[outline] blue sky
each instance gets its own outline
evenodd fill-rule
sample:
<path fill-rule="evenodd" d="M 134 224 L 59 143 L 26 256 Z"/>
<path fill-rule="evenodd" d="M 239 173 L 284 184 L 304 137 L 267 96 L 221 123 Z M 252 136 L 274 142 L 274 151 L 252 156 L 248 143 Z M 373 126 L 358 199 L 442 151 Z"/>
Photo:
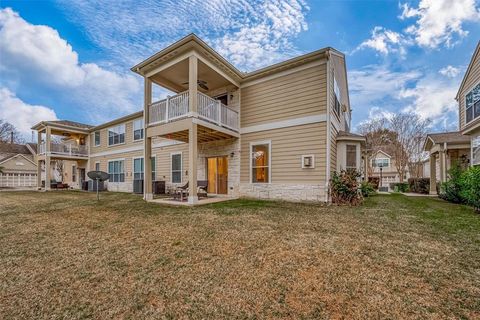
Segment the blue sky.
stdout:
<path fill-rule="evenodd" d="M 458 111 L 454 97 L 480 36 L 480 3 L 474 0 L 368 1 L 325 1 L 277 0 L 255 1 L 234 0 L 198 1 L 111 1 L 101 2 L 86 0 L 52 1 L 5 1 L 0 2 L 0 117 L 14 124 L 28 137 L 30 125 L 44 119 L 68 119 L 97 124 L 141 109 L 143 89 L 141 79 L 129 70 L 131 66 L 191 32 L 195 32 L 242 71 L 250 71 L 304 53 L 330 46 L 346 53 L 354 128 L 363 121 L 394 112 L 413 112 L 432 119 L 432 131 L 455 130 L 458 125 Z M 158 97 L 166 93 L 159 90 Z"/>

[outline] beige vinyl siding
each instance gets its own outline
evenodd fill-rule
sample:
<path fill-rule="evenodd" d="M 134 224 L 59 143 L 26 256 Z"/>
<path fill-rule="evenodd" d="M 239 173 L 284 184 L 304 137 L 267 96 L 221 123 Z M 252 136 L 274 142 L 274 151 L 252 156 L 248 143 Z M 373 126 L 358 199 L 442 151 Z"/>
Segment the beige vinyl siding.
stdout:
<path fill-rule="evenodd" d="M 326 68 L 324 64 L 303 70 L 245 87 L 241 89 L 241 126 L 244 127 L 277 121 L 302 117 L 318 114 L 326 112 Z"/>
<path fill-rule="evenodd" d="M 157 180 L 163 180 L 170 184 L 171 180 L 171 153 L 178 152 L 182 152 L 182 184 L 185 184 L 188 180 L 188 175 L 187 175 L 189 163 L 188 152 L 188 143 L 183 143 L 181 144 L 173 145 L 160 148 L 156 148 L 152 150 L 152 154 L 156 155 Z"/>
<path fill-rule="evenodd" d="M 330 171 L 332 172 L 336 170 L 337 164 L 337 141 L 336 143 L 337 133 L 338 133 L 334 126 L 331 126 L 331 131 L 330 142 L 331 140 L 330 147 Z"/>
<path fill-rule="evenodd" d="M 33 172 L 31 173 L 36 173 L 37 167 L 34 163 L 30 162 L 33 161 L 33 156 L 28 156 L 27 154 L 26 159 L 22 156 L 18 155 L 16 156 L 11 158 L 0 164 L 0 167 L 3 167 L 4 172 L 11 172 L 28 173 Z M 19 165 L 19 163 L 21 163 L 24 165 Z"/>
<path fill-rule="evenodd" d="M 100 152 L 117 150 L 138 145 L 142 146 L 144 140 L 133 141 L 133 120 L 129 120 L 129 121 L 121 123 L 116 124 L 106 128 L 100 129 L 100 146 L 96 147 L 95 148 L 94 133 L 93 131 L 90 135 L 90 154 L 95 154 Z M 121 124 L 125 124 L 125 143 L 111 146 L 108 146 L 108 129 L 115 126 L 119 125 Z"/>
<path fill-rule="evenodd" d="M 311 124 L 246 134 L 243 134 L 241 138 L 241 183 L 250 183 L 250 143 L 256 141 L 271 140 L 271 183 L 312 184 L 321 184 L 325 183 L 326 164 L 326 122 Z M 301 164 L 301 156 L 312 154 L 315 156 L 315 168 L 311 169 L 302 169 Z"/>
<path fill-rule="evenodd" d="M 459 104 L 460 130 L 463 130 L 466 124 L 465 114 L 466 102 L 466 95 L 474 86 L 480 82 L 480 54 L 476 54 L 478 55 L 473 59 L 471 69 L 468 76 L 465 81 L 464 86 L 463 84 L 463 89 L 460 93 L 459 100 Z"/>
<path fill-rule="evenodd" d="M 156 156 L 156 176 L 157 180 L 163 180 L 169 183 L 171 180 L 171 170 L 170 172 L 171 164 L 170 155 L 174 152 L 182 152 L 182 164 L 183 168 L 182 177 L 182 183 L 186 183 L 188 179 L 187 173 L 188 169 L 188 144 L 184 143 L 163 147 L 157 148 L 159 147 L 152 148 L 152 155 Z M 100 170 L 103 171 L 108 172 L 108 161 L 118 159 L 124 159 L 125 173 L 125 183 L 133 183 L 133 158 L 143 157 L 143 150 L 138 151 L 125 152 L 117 154 L 95 157 L 91 157 L 90 162 L 90 170 L 95 170 L 95 162 L 100 162 Z M 160 139 L 156 139 L 154 143 L 160 143 L 168 140 Z"/>

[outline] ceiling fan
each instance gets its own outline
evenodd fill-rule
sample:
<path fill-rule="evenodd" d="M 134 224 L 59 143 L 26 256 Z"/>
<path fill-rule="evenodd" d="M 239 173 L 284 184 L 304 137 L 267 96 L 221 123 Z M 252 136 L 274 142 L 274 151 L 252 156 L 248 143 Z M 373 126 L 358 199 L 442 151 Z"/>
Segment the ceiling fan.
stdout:
<path fill-rule="evenodd" d="M 203 80 L 199 80 L 201 79 L 197 80 L 197 83 L 199 87 L 203 89 L 208 91 L 209 89 L 207 85 L 207 82 Z M 188 82 L 183 83 L 183 85 L 186 85 L 190 82 L 186 81 Z"/>

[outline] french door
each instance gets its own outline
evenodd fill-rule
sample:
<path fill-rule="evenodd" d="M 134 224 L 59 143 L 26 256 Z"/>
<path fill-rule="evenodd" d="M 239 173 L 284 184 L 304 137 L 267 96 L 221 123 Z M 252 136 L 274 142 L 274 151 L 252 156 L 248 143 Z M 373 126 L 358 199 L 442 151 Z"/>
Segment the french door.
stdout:
<path fill-rule="evenodd" d="M 228 194 L 228 159 L 225 155 L 220 157 L 211 157 L 207 158 L 207 176 L 208 184 L 207 191 L 208 193 L 223 194 Z"/>

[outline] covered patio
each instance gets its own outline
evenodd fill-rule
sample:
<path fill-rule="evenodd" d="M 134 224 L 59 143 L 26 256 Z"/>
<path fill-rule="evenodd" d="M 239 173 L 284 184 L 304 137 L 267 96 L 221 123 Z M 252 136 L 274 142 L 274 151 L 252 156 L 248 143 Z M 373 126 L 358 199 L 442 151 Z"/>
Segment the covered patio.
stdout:
<path fill-rule="evenodd" d="M 448 177 L 448 172 L 453 166 L 458 165 L 464 167 L 468 167 L 470 163 L 470 138 L 461 134 L 460 132 L 448 132 L 442 133 L 428 134 L 424 144 L 424 151 L 429 153 L 430 188 L 430 194 L 437 194 L 437 183 L 442 183 L 447 181 Z"/>

